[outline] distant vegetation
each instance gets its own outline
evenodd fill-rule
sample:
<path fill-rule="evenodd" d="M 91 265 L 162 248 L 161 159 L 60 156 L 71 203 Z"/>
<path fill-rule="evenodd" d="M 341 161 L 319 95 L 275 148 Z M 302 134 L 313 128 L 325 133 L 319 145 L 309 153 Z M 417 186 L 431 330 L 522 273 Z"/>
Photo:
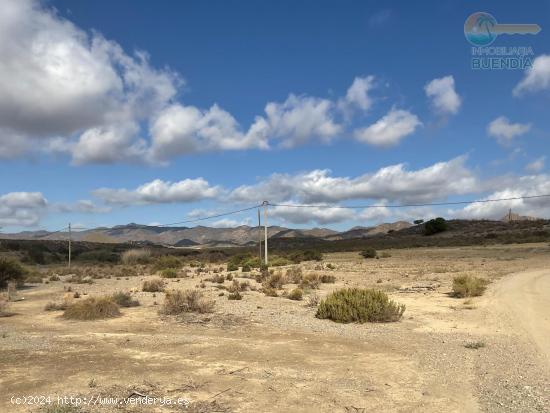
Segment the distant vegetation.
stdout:
<path fill-rule="evenodd" d="M 432 219 L 428 221 L 424 224 L 424 234 L 427 235 L 431 235 L 446 231 L 448 227 L 446 220 L 444 218 L 438 217 L 439 218 Z"/>
<path fill-rule="evenodd" d="M 397 303 L 389 299 L 386 293 L 371 289 L 350 288 L 338 290 L 332 293 L 320 302 L 316 315 L 317 318 L 326 319 L 344 323 L 357 322 L 361 323 L 368 322 L 391 322 L 398 321 L 402 316 L 405 310 L 405 306 Z"/>

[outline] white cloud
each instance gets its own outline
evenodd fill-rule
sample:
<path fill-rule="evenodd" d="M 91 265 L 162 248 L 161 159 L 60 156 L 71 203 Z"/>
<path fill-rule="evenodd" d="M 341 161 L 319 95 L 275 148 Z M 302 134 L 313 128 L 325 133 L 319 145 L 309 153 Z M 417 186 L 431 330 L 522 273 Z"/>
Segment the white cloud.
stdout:
<path fill-rule="evenodd" d="M 519 96 L 528 92 L 535 92 L 547 89 L 550 89 L 550 55 L 542 55 L 535 58 L 532 66 L 526 70 L 524 77 L 513 90 L 514 96 Z"/>
<path fill-rule="evenodd" d="M 407 169 L 403 163 L 382 168 L 371 174 L 367 174 L 356 177 L 333 177 L 329 170 L 314 170 L 293 175 L 285 174 L 274 174 L 255 185 L 245 185 L 238 187 L 231 192 L 229 196 L 231 200 L 243 202 L 260 202 L 264 200 L 268 200 L 273 203 L 291 201 L 296 201 L 302 203 L 330 203 L 356 199 L 365 199 L 388 200 L 404 202 L 422 202 L 445 198 L 450 195 L 454 195 L 475 192 L 479 185 L 478 181 L 471 171 L 465 166 L 466 157 L 459 157 L 449 161 L 437 163 L 425 168 L 412 171 Z"/>
<path fill-rule="evenodd" d="M 130 205 L 141 204 L 180 203 L 185 203 L 198 201 L 203 199 L 214 198 L 222 193 L 222 189 L 217 186 L 211 186 L 207 181 L 201 178 L 195 179 L 186 179 L 176 182 L 170 182 L 157 179 L 142 185 L 133 190 L 121 189 L 101 188 L 93 191 L 94 196 L 98 197 L 108 204 Z"/>
<path fill-rule="evenodd" d="M 266 132 L 266 126 L 263 120 L 258 120 L 246 134 L 242 133 L 237 122 L 232 115 L 215 105 L 206 111 L 202 111 L 192 106 L 184 106 L 180 104 L 174 104 L 159 113 L 153 120 L 150 131 L 152 138 L 151 156 L 155 159 L 163 160 L 182 154 L 218 150 L 240 150 L 253 148 L 268 149 L 268 144 Z"/>
<path fill-rule="evenodd" d="M 238 221 L 233 219 L 224 218 L 213 222 L 209 225 L 216 228 L 234 228 L 240 226 L 249 225 L 251 224 L 251 220 L 250 218 L 246 218 L 242 220 Z"/>
<path fill-rule="evenodd" d="M 40 192 L 12 192 L 0 196 L 0 225 L 5 226 L 34 226 L 38 224 L 47 207 L 47 201 Z"/>
<path fill-rule="evenodd" d="M 354 134 L 357 140 L 377 146 L 387 147 L 396 145 L 405 137 L 413 133 L 422 124 L 417 116 L 405 110 L 398 110 L 393 107 L 388 113 L 373 124 L 365 128 L 355 130 Z"/>
<path fill-rule="evenodd" d="M 90 200 L 80 200 L 73 204 L 68 204 L 64 203 L 56 204 L 51 205 L 50 209 L 56 212 L 69 213 L 73 212 L 82 213 L 86 213 L 90 214 L 95 213 L 105 213 L 110 212 L 113 208 L 103 206 L 99 206 L 94 203 Z"/>
<path fill-rule="evenodd" d="M 489 123 L 487 129 L 487 133 L 491 136 L 495 138 L 499 144 L 504 145 L 508 145 L 512 142 L 515 137 L 520 136 L 528 132 L 531 128 L 531 124 L 511 123 L 508 118 L 501 116 Z"/>
<path fill-rule="evenodd" d="M 280 219 L 286 223 L 297 224 L 302 224 L 317 223 L 322 225 L 342 222 L 353 219 L 355 214 L 353 210 L 338 208 L 325 208 L 319 207 L 315 208 L 300 208 L 288 206 L 277 206 L 270 208 L 269 213 L 270 217 Z"/>
<path fill-rule="evenodd" d="M 373 99 L 369 96 L 369 92 L 373 89 L 375 80 L 374 76 L 368 76 L 364 77 L 356 77 L 351 85 L 348 89 L 345 97 L 339 101 L 339 106 L 346 111 L 349 106 L 355 106 L 364 111 L 368 111 L 371 107 L 373 103 Z"/>
<path fill-rule="evenodd" d="M 448 211 L 452 215 L 458 217 L 470 219 L 501 219 L 511 208 L 514 213 L 536 217 L 545 218 L 550 218 L 550 204 L 547 198 L 535 198 L 533 199 L 527 199 L 471 204 L 460 210 Z M 550 176 L 545 174 L 538 175 L 530 175 L 519 177 L 511 182 L 508 182 L 507 186 L 492 193 L 483 199 L 490 199 L 513 198 L 545 194 L 550 194 Z"/>
<path fill-rule="evenodd" d="M 97 32 L 87 33 L 44 7 L 38 1 L 26 0 L 4 0 L 0 17 L 0 96 L 1 155 L 34 151 L 37 146 L 49 148 L 49 139 L 57 139 L 57 149 L 63 149 L 73 155 L 78 162 L 100 162 L 118 160 L 126 155 L 119 153 L 123 146 L 134 147 L 135 126 L 131 135 L 120 131 L 149 118 L 151 114 L 167 104 L 175 95 L 181 82 L 177 75 L 168 70 L 155 70 L 149 64 L 147 54 L 139 52 L 132 56 L 127 55 L 117 43 L 105 39 Z M 109 145 L 117 139 L 126 141 L 113 149 L 115 159 L 109 158 L 105 152 L 110 151 Z M 42 144 L 30 143 L 34 139 L 42 139 Z M 10 148 L 6 148 L 7 141 L 11 141 Z M 113 138 L 121 133 L 124 138 Z M 15 146 L 14 140 L 21 142 Z"/>
<path fill-rule="evenodd" d="M 427 97 L 431 99 L 432 105 L 437 112 L 443 115 L 456 114 L 460 108 L 461 104 L 461 99 L 455 89 L 454 77 L 449 75 L 441 78 L 434 79 L 427 84 L 424 89 Z"/>
<path fill-rule="evenodd" d="M 266 105 L 265 109 L 269 135 L 275 139 L 280 140 L 282 146 L 287 148 L 296 146 L 304 143 L 310 139 L 317 138 L 328 143 L 332 139 L 343 130 L 341 126 L 334 121 L 334 103 L 330 100 L 304 96 L 298 96 L 291 94 L 284 103 L 279 103 L 271 102 Z"/>
<path fill-rule="evenodd" d="M 530 172 L 538 173 L 539 172 L 543 170 L 545 166 L 545 163 L 546 157 L 544 156 L 538 158 L 532 162 L 526 165 L 525 169 Z"/>

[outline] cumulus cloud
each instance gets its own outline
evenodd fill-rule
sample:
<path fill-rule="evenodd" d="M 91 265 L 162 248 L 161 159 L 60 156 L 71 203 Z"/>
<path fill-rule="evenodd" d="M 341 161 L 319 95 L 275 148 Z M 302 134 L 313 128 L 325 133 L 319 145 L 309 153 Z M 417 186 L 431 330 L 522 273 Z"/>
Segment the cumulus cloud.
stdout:
<path fill-rule="evenodd" d="M 416 128 L 422 125 L 417 116 L 408 111 L 392 108 L 388 113 L 373 124 L 365 128 L 355 129 L 354 134 L 355 138 L 362 142 L 377 146 L 387 147 L 396 145 L 405 137 L 415 132 Z"/>
<path fill-rule="evenodd" d="M 465 165 L 466 157 L 459 157 L 449 161 L 436 163 L 426 168 L 409 171 L 403 163 L 382 168 L 373 173 L 354 177 L 334 177 L 329 170 L 314 170 L 293 175 L 287 174 L 274 174 L 255 185 L 245 185 L 235 188 L 229 195 L 230 200 L 245 202 L 260 202 L 267 199 L 271 202 L 297 201 L 303 203 L 331 203 L 355 199 L 373 199 L 380 200 L 384 199 L 403 202 L 412 202 L 431 201 L 437 199 L 442 199 L 449 195 L 469 193 L 476 191 L 479 185 L 477 178 Z"/>
<path fill-rule="evenodd" d="M 536 57 L 531 67 L 527 69 L 523 78 L 513 90 L 513 93 L 516 97 L 530 92 L 535 92 L 550 89 L 550 55 L 546 54 Z"/>
<path fill-rule="evenodd" d="M 448 214 L 458 217 L 472 219 L 501 219 L 511 208 L 514 213 L 536 217 L 546 218 L 550 217 L 550 204 L 547 198 L 534 198 L 532 199 L 523 199 L 506 201 L 471 204 L 460 210 L 450 210 Z M 513 198 L 546 194 L 550 194 L 550 176 L 545 174 L 533 175 L 522 176 L 509 182 L 507 186 L 500 189 L 492 193 L 483 199 L 490 199 Z"/>
<path fill-rule="evenodd" d="M 538 158 L 532 162 L 528 163 L 525 168 L 527 171 L 536 173 L 541 171 L 544 170 L 546 157 L 544 156 L 543 156 Z"/>
<path fill-rule="evenodd" d="M 342 131 L 342 127 L 334 121 L 334 103 L 330 100 L 304 96 L 298 96 L 291 94 L 284 103 L 269 102 L 265 108 L 266 116 L 266 120 L 269 130 L 269 135 L 276 139 L 279 139 L 283 147 L 293 147 L 304 143 L 311 138 L 318 138 L 323 141 L 328 142 Z"/>
<path fill-rule="evenodd" d="M 487 129 L 487 133 L 491 136 L 495 138 L 499 144 L 506 146 L 512 143 L 515 138 L 524 134 L 528 132 L 531 128 L 531 124 L 511 123 L 508 118 L 501 116 L 489 123 Z"/>
<path fill-rule="evenodd" d="M 373 98 L 368 93 L 375 87 L 375 76 L 367 76 L 365 77 L 356 77 L 351 85 L 348 89 L 344 98 L 339 101 L 339 107 L 346 112 L 349 108 L 357 107 L 363 111 L 368 111 L 371 107 L 373 103 Z"/>
<path fill-rule="evenodd" d="M 268 149 L 267 132 L 267 126 L 263 119 L 259 119 L 251 127 L 247 133 L 242 132 L 237 122 L 231 114 L 215 105 L 206 111 L 202 111 L 195 107 L 178 104 L 173 104 L 162 111 L 153 119 L 150 131 L 152 138 L 151 156 L 155 159 L 168 159 L 176 155 L 217 150 L 240 150 L 253 148 Z"/>
<path fill-rule="evenodd" d="M 47 201 L 41 192 L 12 192 L 0 196 L 0 225 L 7 226 L 33 226 L 37 225 L 41 217 L 46 211 L 47 205 Z"/>
<path fill-rule="evenodd" d="M 424 89 L 427 96 L 431 101 L 431 103 L 436 112 L 443 115 L 447 115 L 456 114 L 460 108 L 461 104 L 461 99 L 455 89 L 455 84 L 454 77 L 449 75 L 441 78 L 437 78 L 432 80 L 426 85 Z"/>
<path fill-rule="evenodd" d="M 321 207 L 305 208 L 300 208 L 288 206 L 277 206 L 271 208 L 269 213 L 271 217 L 281 220 L 286 223 L 297 224 L 303 224 L 316 223 L 324 225 L 347 221 L 353 219 L 355 214 L 353 210 L 338 208 L 325 208 Z"/>
<path fill-rule="evenodd" d="M 57 212 L 68 213 L 72 213 L 72 212 L 92 214 L 93 213 L 104 213 L 111 212 L 112 208 L 104 206 L 100 206 L 96 205 L 93 201 L 89 200 L 80 200 L 73 204 L 67 203 L 60 203 L 51 205 L 50 210 Z"/>
<path fill-rule="evenodd" d="M 218 186 L 211 186 L 207 181 L 202 178 L 186 179 L 176 182 L 165 181 L 157 179 L 142 185 L 133 190 L 123 189 L 101 188 L 93 191 L 94 196 L 98 197 L 108 204 L 129 205 L 172 203 L 186 203 L 193 202 L 218 196 L 222 193 L 222 189 Z"/>
<path fill-rule="evenodd" d="M 56 147 L 69 153 L 79 162 L 102 162 L 118 160 L 133 153 L 138 142 L 133 142 L 137 124 L 148 119 L 151 114 L 165 105 L 175 96 L 181 80 L 170 70 L 157 70 L 152 68 L 145 53 L 139 52 L 132 56 L 125 53 L 117 43 L 107 40 L 96 32 L 89 34 L 32 0 L 5 0 L 0 18 L 0 52 L 2 56 L 0 63 L 0 118 L 2 150 L 0 154 L 20 154 L 37 146 L 31 140 L 42 139 L 41 147 L 50 148 L 49 140 L 57 139 Z M 7 142 L 18 141 L 19 145 L 11 144 L 6 150 Z M 130 154 L 124 153 L 130 147 Z"/>

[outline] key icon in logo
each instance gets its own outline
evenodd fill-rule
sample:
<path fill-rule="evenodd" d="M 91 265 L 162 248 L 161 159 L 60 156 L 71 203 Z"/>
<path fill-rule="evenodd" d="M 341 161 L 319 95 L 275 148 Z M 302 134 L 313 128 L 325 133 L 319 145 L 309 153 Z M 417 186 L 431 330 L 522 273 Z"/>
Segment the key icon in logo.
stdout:
<path fill-rule="evenodd" d="M 474 46 L 487 46 L 493 43 L 498 36 L 502 34 L 514 35 L 517 34 L 538 34 L 541 30 L 540 26 L 536 24 L 503 24 L 497 23 L 496 19 L 491 14 L 484 12 L 476 12 L 467 18 L 464 25 L 464 31 L 466 39 Z"/>

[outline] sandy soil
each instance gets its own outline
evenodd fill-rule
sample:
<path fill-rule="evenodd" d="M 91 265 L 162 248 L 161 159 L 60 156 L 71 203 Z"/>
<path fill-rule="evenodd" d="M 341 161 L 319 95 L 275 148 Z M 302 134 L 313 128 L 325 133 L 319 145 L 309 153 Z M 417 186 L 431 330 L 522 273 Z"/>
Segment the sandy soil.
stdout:
<path fill-rule="evenodd" d="M 95 280 L 94 284 L 71 284 L 83 295 L 92 296 L 132 289 L 142 306 L 122 309 L 123 316 L 109 320 L 81 322 L 62 319 L 59 312 L 44 312 L 45 303 L 61 300 L 69 283 L 59 281 L 34 286 L 19 292 L 23 300 L 12 304 L 13 317 L 0 318 L 0 412 L 45 412 L 44 407 L 11 404 L 11 396 L 51 396 L 54 405 L 58 396 L 79 396 L 97 401 L 95 406 L 81 406 L 80 412 L 167 412 L 171 411 L 284 412 L 550 412 L 550 246 L 543 244 L 480 247 L 392 250 L 391 257 L 366 261 L 355 253 L 326 254 L 321 270 L 318 263 L 301 263 L 305 271 L 336 275 L 336 284 L 323 284 L 317 292 L 321 297 L 333 290 L 347 286 L 375 287 L 387 291 L 392 298 L 408 306 L 402 322 L 383 324 L 340 324 L 314 318 L 315 310 L 304 303 L 280 297 L 267 297 L 257 291 L 245 291 L 242 301 L 228 301 L 214 283 L 204 282 L 203 292 L 216 300 L 216 311 L 210 315 L 160 316 L 158 310 L 164 294 L 139 292 L 144 276 Z M 460 274 L 473 274 L 493 280 L 484 296 L 467 300 L 450 297 L 452 278 Z M 159 405 L 137 406 L 101 404 L 96 397 L 126 398 L 135 391 L 152 397 L 189 400 L 191 407 Z M 168 281 L 169 288 L 195 288 L 208 274 Z M 485 346 L 474 350 L 464 345 L 479 342 Z M 254 285 L 254 279 L 242 278 Z"/>

